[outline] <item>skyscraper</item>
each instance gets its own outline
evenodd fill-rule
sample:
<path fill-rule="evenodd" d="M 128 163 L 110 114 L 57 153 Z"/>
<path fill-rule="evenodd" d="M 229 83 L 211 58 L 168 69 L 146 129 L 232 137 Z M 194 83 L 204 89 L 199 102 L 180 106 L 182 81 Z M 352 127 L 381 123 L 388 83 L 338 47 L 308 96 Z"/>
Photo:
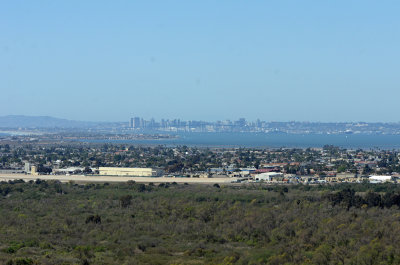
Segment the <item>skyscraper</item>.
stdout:
<path fill-rule="evenodd" d="M 137 129 L 142 127 L 141 120 L 139 117 L 135 117 L 133 123 L 133 127 L 131 127 Z"/>

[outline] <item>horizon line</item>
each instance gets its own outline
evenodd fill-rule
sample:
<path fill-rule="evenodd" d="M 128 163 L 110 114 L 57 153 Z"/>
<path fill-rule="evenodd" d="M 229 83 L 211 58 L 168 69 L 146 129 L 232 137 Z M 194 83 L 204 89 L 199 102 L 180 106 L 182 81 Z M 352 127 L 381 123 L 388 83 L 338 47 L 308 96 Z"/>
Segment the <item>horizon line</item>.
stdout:
<path fill-rule="evenodd" d="M 193 121 L 207 122 L 230 121 L 237 121 L 241 119 L 245 119 L 246 121 L 255 122 L 258 120 L 262 122 L 272 123 L 276 122 L 283 123 L 289 123 L 293 122 L 298 123 L 362 123 L 366 124 L 371 123 L 396 124 L 400 123 L 400 121 L 341 121 L 315 121 L 307 120 L 309 121 L 293 120 L 264 120 L 260 118 L 255 119 L 251 119 L 243 117 L 238 118 L 234 119 L 225 118 L 227 119 L 208 120 L 204 119 L 190 119 L 188 120 L 180 118 L 164 118 L 158 119 L 160 122 L 162 119 L 166 120 L 170 120 Z M 68 118 L 63 118 L 47 115 L 34 115 L 12 114 L 6 115 L 0 115 L 0 118 L 13 117 L 39 118 L 50 118 L 70 121 L 75 122 L 79 122 L 102 123 L 129 123 L 130 119 L 138 117 L 145 120 L 149 120 L 153 119 L 157 121 L 158 120 L 154 118 L 148 118 L 137 116 L 128 118 L 126 121 L 121 121 L 113 120 L 115 121 L 93 120 L 79 120 Z"/>

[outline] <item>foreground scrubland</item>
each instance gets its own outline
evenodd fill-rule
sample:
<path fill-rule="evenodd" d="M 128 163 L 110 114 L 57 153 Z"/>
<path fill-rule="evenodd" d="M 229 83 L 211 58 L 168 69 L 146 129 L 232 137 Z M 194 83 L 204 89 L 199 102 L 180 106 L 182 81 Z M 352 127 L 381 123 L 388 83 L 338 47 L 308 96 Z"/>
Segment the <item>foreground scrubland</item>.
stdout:
<path fill-rule="evenodd" d="M 25 183 L 18 181 L 0 184 L 0 264 L 303 264 L 400 264 L 400 188 L 392 184 L 373 185 L 369 184 L 318 186 L 269 186 L 262 184 L 237 186 L 165 184 L 147 185 L 134 183 L 114 184 L 65 184 L 39 181 Z"/>

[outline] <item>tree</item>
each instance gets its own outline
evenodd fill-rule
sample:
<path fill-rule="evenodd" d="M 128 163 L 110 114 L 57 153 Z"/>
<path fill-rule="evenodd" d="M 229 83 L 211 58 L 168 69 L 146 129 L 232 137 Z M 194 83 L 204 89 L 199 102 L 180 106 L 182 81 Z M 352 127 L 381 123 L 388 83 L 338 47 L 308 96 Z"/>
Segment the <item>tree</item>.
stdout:
<path fill-rule="evenodd" d="M 48 174 L 52 172 L 52 169 L 48 167 L 45 167 L 43 164 L 39 164 L 37 167 L 37 172 L 39 173 Z"/>
<path fill-rule="evenodd" d="M 138 184 L 137 186 L 137 190 L 138 192 L 142 192 L 146 191 L 146 187 L 145 184 Z"/>
<path fill-rule="evenodd" d="M 373 168 L 372 170 L 368 165 L 365 165 L 365 166 L 362 173 L 364 175 L 368 175 L 373 172 Z"/>
<path fill-rule="evenodd" d="M 130 195 L 127 195 L 120 197 L 120 204 L 122 208 L 126 208 L 131 204 L 132 196 Z"/>
<path fill-rule="evenodd" d="M 345 172 L 347 169 L 346 165 L 341 165 L 337 168 L 337 172 L 340 173 Z"/>
<path fill-rule="evenodd" d="M 91 222 L 95 224 L 101 224 L 101 217 L 98 215 L 91 215 L 87 217 L 85 223 L 87 224 Z"/>
<path fill-rule="evenodd" d="M 366 203 L 369 207 L 382 206 L 382 200 L 381 196 L 377 193 L 373 192 L 368 192 L 365 197 L 365 201 Z"/>
<path fill-rule="evenodd" d="M 86 166 L 83 171 L 84 174 L 89 174 L 93 173 L 90 167 Z"/>

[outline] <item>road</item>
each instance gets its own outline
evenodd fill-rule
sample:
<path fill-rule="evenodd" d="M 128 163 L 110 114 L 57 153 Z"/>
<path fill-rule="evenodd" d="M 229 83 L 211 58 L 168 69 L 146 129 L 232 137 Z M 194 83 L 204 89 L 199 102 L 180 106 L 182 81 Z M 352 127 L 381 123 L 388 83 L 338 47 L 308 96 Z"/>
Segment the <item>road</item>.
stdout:
<path fill-rule="evenodd" d="M 0 174 L 0 181 L 6 181 L 20 179 L 27 181 L 39 179 L 46 180 L 58 180 L 62 182 L 68 182 L 70 181 L 87 183 L 98 182 L 102 183 L 107 182 L 121 182 L 134 181 L 140 183 L 164 183 L 168 182 L 185 183 L 212 184 L 217 183 L 221 184 L 234 182 L 238 178 L 188 178 L 180 177 L 176 178 L 170 177 L 136 177 L 114 176 L 97 176 L 99 175 L 92 176 L 74 175 L 70 176 L 62 175 L 36 175 L 14 174 Z"/>

